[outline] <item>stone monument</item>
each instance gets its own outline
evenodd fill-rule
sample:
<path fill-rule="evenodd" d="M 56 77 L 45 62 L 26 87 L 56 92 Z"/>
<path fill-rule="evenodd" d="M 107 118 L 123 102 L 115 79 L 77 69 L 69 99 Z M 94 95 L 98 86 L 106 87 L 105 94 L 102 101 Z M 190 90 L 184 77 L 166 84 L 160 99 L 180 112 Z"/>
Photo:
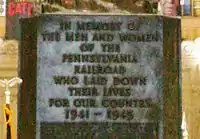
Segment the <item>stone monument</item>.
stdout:
<path fill-rule="evenodd" d="M 20 76 L 24 81 L 21 86 L 18 104 L 18 139 L 181 139 L 181 121 L 180 73 L 180 19 L 155 15 L 137 14 L 124 15 L 102 14 L 85 15 L 77 13 L 76 15 L 72 14 L 44 14 L 37 17 L 24 19 L 20 20 L 21 26 L 20 69 Z"/>

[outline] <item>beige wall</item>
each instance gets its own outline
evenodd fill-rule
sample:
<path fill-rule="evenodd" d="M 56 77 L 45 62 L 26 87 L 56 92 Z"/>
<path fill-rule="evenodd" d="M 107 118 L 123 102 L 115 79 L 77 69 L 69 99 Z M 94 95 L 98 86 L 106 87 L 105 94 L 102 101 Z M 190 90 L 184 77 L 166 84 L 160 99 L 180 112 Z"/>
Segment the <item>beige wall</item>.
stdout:
<path fill-rule="evenodd" d="M 196 61 L 193 59 L 189 60 L 185 58 L 183 58 L 183 71 L 184 69 L 182 76 L 183 76 L 182 87 L 182 99 L 183 103 L 182 104 L 184 112 L 185 110 L 186 116 L 186 120 L 188 128 L 189 135 L 189 139 L 200 139 L 200 84 L 199 86 L 200 80 L 200 72 L 196 64 L 192 65 L 189 65 L 189 63 L 194 63 L 191 61 Z M 200 59 L 197 60 L 200 62 Z M 190 61 L 192 62 L 189 62 Z"/>
<path fill-rule="evenodd" d="M 17 76 L 17 64 L 16 66 L 17 60 L 17 54 L 16 56 L 4 55 L 0 55 L 0 73 L 0 79 L 11 79 L 13 77 Z M 4 132 L 5 134 L 5 127 L 4 129 L 5 124 L 3 112 L 3 108 L 5 101 L 4 93 L 4 89 L 2 88 L 0 88 L 0 120 L 0 139 L 5 139 Z M 13 118 L 15 127 L 16 127 L 16 123 L 17 119 L 16 120 L 17 114 L 16 116 L 17 110 L 17 87 L 15 87 L 11 89 L 11 94 L 12 92 L 11 99 L 11 107 L 13 111 Z"/>
<path fill-rule="evenodd" d="M 13 77 L 17 76 L 17 55 L 12 56 L 10 55 L 1 55 L 0 58 L 1 59 L 0 64 L 0 79 L 11 79 Z M 5 127 L 4 129 L 5 123 L 3 113 L 3 109 L 2 109 L 4 105 L 5 101 L 4 93 L 4 89 L 2 88 L 0 88 L 0 106 L 1 110 L 0 115 L 0 139 L 5 139 L 5 134 L 4 136 L 5 131 Z M 17 115 L 16 116 L 17 112 L 17 87 L 15 87 L 11 89 L 11 94 L 12 92 L 11 99 L 11 107 L 13 111 L 13 119 L 15 127 L 16 127 Z"/>
<path fill-rule="evenodd" d="M 3 115 L 3 111 L 2 107 L 3 109 L 4 97 L 2 88 L 0 88 L 0 139 L 4 139 L 3 134 L 4 130 L 3 129 L 4 124 Z M 4 37 L 5 31 L 5 17 L 0 17 L 0 37 Z M 2 76 L 1 72 L 0 75 L 1 76 Z M 0 60 L 2 61 L 1 58 Z"/>
<path fill-rule="evenodd" d="M 5 33 L 5 26 L 6 20 L 5 22 L 5 17 L 0 17 L 0 37 L 4 37 Z"/>
<path fill-rule="evenodd" d="M 182 37 L 188 39 L 195 39 L 196 37 L 200 37 L 200 17 L 182 17 Z"/>
<path fill-rule="evenodd" d="M 10 79 L 13 77 L 17 76 L 17 59 L 18 57 L 16 53 L 14 54 L 5 54 L 1 53 L 4 51 L 0 50 L 0 79 Z M 5 124 L 3 112 L 3 108 L 5 101 L 4 93 L 4 89 L 0 87 L 0 139 L 5 139 Z M 17 122 L 17 114 L 16 116 L 17 110 L 17 87 L 15 87 L 11 89 L 12 94 L 11 97 L 11 107 L 13 111 L 13 119 L 15 127 L 16 127 Z M 0 17 L 0 37 L 4 37 L 5 35 L 5 17 Z"/>
<path fill-rule="evenodd" d="M 194 59 L 193 57 L 183 56 L 182 63 L 183 72 L 182 74 L 183 78 L 182 83 L 182 93 L 183 109 L 186 113 L 186 120 L 188 128 L 189 135 L 189 139 L 200 139 L 200 72 L 197 67 L 200 63 L 200 59 Z M 200 18 L 198 17 L 183 17 L 182 20 L 182 37 L 188 40 L 194 40 L 195 38 L 200 37 Z"/>

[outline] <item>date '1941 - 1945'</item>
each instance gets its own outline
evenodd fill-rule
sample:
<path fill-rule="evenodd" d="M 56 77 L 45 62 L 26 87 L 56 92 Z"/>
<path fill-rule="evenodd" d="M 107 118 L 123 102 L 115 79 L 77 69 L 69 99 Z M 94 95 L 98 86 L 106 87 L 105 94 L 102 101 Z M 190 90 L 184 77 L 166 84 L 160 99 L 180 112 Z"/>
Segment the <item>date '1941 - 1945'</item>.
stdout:
<path fill-rule="evenodd" d="M 107 112 L 107 118 L 105 119 L 112 120 L 124 120 L 129 121 L 134 119 L 134 113 L 132 109 L 108 109 Z M 80 120 L 89 120 L 90 116 L 90 110 L 88 109 L 80 109 L 82 110 L 74 109 L 66 109 L 65 112 L 65 119 L 75 120 L 79 119 Z M 99 116 L 101 115 L 100 113 Z"/>

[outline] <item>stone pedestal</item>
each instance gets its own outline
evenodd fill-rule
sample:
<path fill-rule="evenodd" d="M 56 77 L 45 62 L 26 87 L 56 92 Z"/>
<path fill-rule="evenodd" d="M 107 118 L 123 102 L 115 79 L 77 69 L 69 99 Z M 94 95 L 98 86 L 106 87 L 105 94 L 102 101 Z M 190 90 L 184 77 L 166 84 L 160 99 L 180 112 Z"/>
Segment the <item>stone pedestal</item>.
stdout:
<path fill-rule="evenodd" d="M 98 14 L 88 15 L 78 14 L 74 15 L 56 14 L 45 14 L 38 17 L 21 20 L 21 29 L 20 63 L 20 76 L 24 81 L 21 87 L 20 98 L 18 102 L 19 106 L 19 118 L 18 139 L 64 139 L 68 138 L 73 139 L 131 139 L 135 138 L 140 139 L 181 139 L 181 116 L 180 63 L 180 19 L 153 15 L 114 15 Z M 92 94 L 88 95 L 89 91 L 77 91 L 79 87 L 93 87 Z M 81 107 L 78 107 L 78 102 L 86 100 L 90 102 Z M 113 103 L 119 103 L 119 99 L 123 99 L 125 102 L 118 105 Z M 105 91 L 113 87 L 114 91 Z M 73 86 L 77 90 L 72 91 Z M 120 87 L 122 90 L 115 91 Z M 112 102 L 107 105 L 108 101 Z"/>

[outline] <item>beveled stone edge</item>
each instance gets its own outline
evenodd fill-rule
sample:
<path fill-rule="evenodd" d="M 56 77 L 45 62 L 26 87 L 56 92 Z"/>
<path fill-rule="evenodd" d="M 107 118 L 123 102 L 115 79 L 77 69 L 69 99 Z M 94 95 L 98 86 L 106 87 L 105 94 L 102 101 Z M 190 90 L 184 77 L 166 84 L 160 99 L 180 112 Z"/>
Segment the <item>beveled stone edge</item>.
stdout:
<path fill-rule="evenodd" d="M 160 17 L 164 17 L 176 19 L 181 19 L 181 16 L 170 16 L 157 14 L 141 13 L 125 13 L 127 14 L 121 13 L 117 13 L 119 12 L 113 13 L 105 13 L 95 12 L 97 13 L 93 12 L 92 13 L 90 12 L 84 12 L 84 10 L 82 11 L 78 11 L 66 13 L 67 12 L 63 12 L 57 11 L 59 12 L 49 13 L 50 12 L 40 14 L 39 16 L 50 15 L 64 15 L 68 16 L 66 15 L 71 16 L 85 16 L 83 15 L 88 16 L 88 15 L 105 16 L 113 16 L 111 15 L 116 16 L 151 16 Z"/>

